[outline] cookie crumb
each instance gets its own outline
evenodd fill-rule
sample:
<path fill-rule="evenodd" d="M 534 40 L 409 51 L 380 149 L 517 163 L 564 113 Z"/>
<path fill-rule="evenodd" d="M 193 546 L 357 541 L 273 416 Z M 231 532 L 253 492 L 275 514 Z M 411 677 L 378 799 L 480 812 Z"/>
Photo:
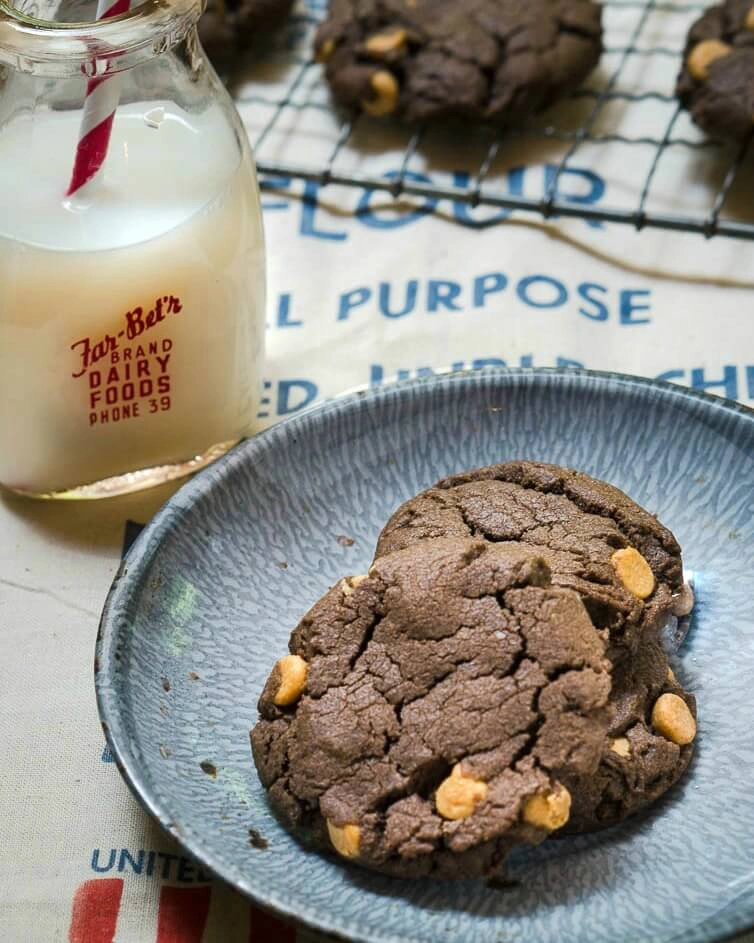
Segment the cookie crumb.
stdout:
<path fill-rule="evenodd" d="M 188 676 L 189 680 L 193 681 L 197 681 L 201 679 L 198 673 L 194 671 L 189 671 Z"/>
<path fill-rule="evenodd" d="M 165 692 L 169 692 L 171 689 L 171 683 L 167 677 L 162 677 L 161 682 L 163 688 Z"/>
<path fill-rule="evenodd" d="M 350 547 L 355 544 L 355 540 L 352 538 L 345 535 L 337 535 L 336 539 L 339 544 L 344 547 Z"/>
<path fill-rule="evenodd" d="M 209 776 L 213 779 L 216 779 L 217 775 L 217 768 L 214 764 L 209 761 L 202 761 L 199 765 L 203 772 Z"/>
<path fill-rule="evenodd" d="M 254 848 L 260 850 L 266 850 L 269 846 L 269 842 L 256 828 L 248 828 L 249 844 Z"/>

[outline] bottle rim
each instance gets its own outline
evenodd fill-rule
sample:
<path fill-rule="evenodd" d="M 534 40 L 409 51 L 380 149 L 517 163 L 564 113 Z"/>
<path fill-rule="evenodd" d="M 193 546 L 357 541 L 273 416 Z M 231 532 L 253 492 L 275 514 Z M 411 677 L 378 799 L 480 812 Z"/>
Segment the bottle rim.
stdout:
<path fill-rule="evenodd" d="M 181 41 L 194 29 L 203 10 L 203 0 L 146 0 L 132 9 L 111 18 L 89 22 L 64 22 L 42 19 L 17 9 L 10 0 L 0 0 L 0 63 L 22 72 L 59 77 L 82 75 L 89 77 L 123 71 L 163 53 Z"/>

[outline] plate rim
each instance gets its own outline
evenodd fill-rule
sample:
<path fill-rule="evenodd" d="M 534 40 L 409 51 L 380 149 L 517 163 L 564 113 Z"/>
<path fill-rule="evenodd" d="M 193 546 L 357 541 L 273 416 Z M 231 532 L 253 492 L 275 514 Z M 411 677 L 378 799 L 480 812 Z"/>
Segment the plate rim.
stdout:
<path fill-rule="evenodd" d="M 112 688 L 105 684 L 100 669 L 105 662 L 111 662 L 120 632 L 118 620 L 112 616 L 117 599 L 129 593 L 123 581 L 131 566 L 147 566 L 153 554 L 148 552 L 151 539 L 161 531 L 174 512 L 189 506 L 201 497 L 210 485 L 209 470 L 233 463 L 240 450 L 258 443 L 260 448 L 302 422 L 356 407 L 362 403 L 411 390 L 454 384 L 482 376 L 510 379 L 541 376 L 588 382 L 592 380 L 630 389 L 638 387 L 653 389 L 660 395 L 680 402 L 695 401 L 712 408 L 724 416 L 735 416 L 754 425 L 754 409 L 742 403 L 670 382 L 619 372 L 561 367 L 488 367 L 480 369 L 452 370 L 351 390 L 308 407 L 252 436 L 244 438 L 225 454 L 188 479 L 160 508 L 143 529 L 122 559 L 108 591 L 99 621 L 94 654 L 94 680 L 97 709 L 102 729 L 118 770 L 136 801 L 158 825 L 215 878 L 229 885 L 256 905 L 287 923 L 309 928 L 331 939 L 348 943 L 369 943 L 369 938 L 335 929 L 316 918 L 286 910 L 246 884 L 241 877 L 227 876 L 227 867 L 210 852 L 204 851 L 202 842 L 184 831 L 173 819 L 163 797 L 154 795 L 140 776 L 138 762 L 125 737 L 122 743 L 112 733 L 119 724 L 111 722 L 118 714 L 116 700 L 111 697 Z M 720 937 L 709 937 L 706 943 L 736 943 L 754 928 L 754 912 L 749 922 Z M 412 943 L 406 937 L 400 943 Z"/>

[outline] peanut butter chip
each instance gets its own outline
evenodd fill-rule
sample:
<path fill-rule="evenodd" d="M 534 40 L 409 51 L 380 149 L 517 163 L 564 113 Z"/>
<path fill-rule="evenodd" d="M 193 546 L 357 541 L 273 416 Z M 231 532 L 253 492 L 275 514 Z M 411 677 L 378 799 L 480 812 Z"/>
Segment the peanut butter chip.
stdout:
<path fill-rule="evenodd" d="M 374 34 L 366 40 L 365 47 L 367 52 L 371 57 L 379 59 L 400 51 L 405 47 L 408 36 L 406 30 L 402 28 L 397 28 L 392 30 L 381 33 Z"/>
<path fill-rule="evenodd" d="M 629 740 L 625 737 L 620 737 L 613 740 L 610 745 L 610 750 L 618 755 L 622 757 L 627 757 L 630 755 L 631 749 Z"/>
<path fill-rule="evenodd" d="M 363 582 L 369 578 L 367 575 L 356 575 L 358 576 L 346 577 L 341 582 L 341 589 L 344 595 L 348 596 L 352 594 L 355 589 Z"/>
<path fill-rule="evenodd" d="M 641 599 L 647 599 L 655 589 L 655 578 L 650 566 L 642 555 L 635 548 L 629 547 L 616 551 L 611 558 L 611 563 L 623 585 L 634 595 Z"/>
<path fill-rule="evenodd" d="M 380 117 L 388 115 L 395 111 L 398 103 L 399 93 L 399 85 L 397 80 L 391 72 L 383 69 L 374 73 L 370 80 L 373 96 L 370 100 L 361 101 L 365 112 L 374 117 Z"/>
<path fill-rule="evenodd" d="M 299 655 L 287 655 L 280 659 L 276 666 L 280 674 L 280 684 L 273 701 L 276 706 L 287 706 L 297 701 L 303 692 L 306 683 L 308 672 L 308 663 Z"/>
<path fill-rule="evenodd" d="M 327 827 L 329 836 L 333 846 L 338 853 L 344 857 L 349 858 L 354 858 L 358 856 L 360 848 L 360 827 L 354 824 L 347 824 L 341 827 L 327 820 Z"/>
<path fill-rule="evenodd" d="M 685 745 L 691 743 L 696 735 L 696 722 L 689 708 L 683 699 L 674 693 L 665 693 L 658 698 L 652 710 L 652 724 L 655 730 L 667 739 L 679 745 Z"/>
<path fill-rule="evenodd" d="M 316 52 L 316 61 L 320 63 L 326 63 L 332 56 L 335 50 L 336 45 L 333 39 L 326 39 Z"/>
<path fill-rule="evenodd" d="M 438 813 L 444 818 L 450 820 L 458 820 L 467 818 L 474 812 L 477 805 L 487 797 L 488 788 L 486 783 L 464 774 L 461 768 L 461 764 L 456 764 L 449 777 L 444 780 L 437 789 L 435 796 L 435 803 Z"/>
<path fill-rule="evenodd" d="M 718 39 L 708 39 L 700 42 L 693 47 L 687 58 L 687 66 L 693 78 L 699 81 L 705 80 L 708 76 L 709 67 L 714 61 L 727 55 L 732 50 L 729 45 Z"/>
<path fill-rule="evenodd" d="M 667 682 L 674 685 L 677 685 L 677 679 L 671 667 L 668 667 L 667 672 Z"/>
<path fill-rule="evenodd" d="M 526 800 L 523 811 L 523 817 L 526 822 L 537 827 L 549 831 L 553 831 L 562 827 L 567 823 L 570 815 L 571 796 L 568 790 L 563 786 L 559 784 L 550 792 L 535 795 Z"/>

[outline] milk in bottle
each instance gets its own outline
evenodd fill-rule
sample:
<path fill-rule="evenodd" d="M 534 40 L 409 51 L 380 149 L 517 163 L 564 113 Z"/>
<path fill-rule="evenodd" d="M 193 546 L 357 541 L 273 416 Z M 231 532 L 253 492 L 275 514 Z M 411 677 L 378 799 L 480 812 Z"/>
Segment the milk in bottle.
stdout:
<path fill-rule="evenodd" d="M 69 198 L 64 193 L 80 131 L 81 109 L 16 110 L 0 128 L 0 483 L 33 495 L 97 496 L 144 486 L 200 465 L 253 429 L 261 384 L 264 326 L 264 249 L 257 187 L 248 147 L 212 72 L 204 79 L 200 105 L 167 97 L 121 101 L 114 119 L 106 162 L 94 181 Z"/>

